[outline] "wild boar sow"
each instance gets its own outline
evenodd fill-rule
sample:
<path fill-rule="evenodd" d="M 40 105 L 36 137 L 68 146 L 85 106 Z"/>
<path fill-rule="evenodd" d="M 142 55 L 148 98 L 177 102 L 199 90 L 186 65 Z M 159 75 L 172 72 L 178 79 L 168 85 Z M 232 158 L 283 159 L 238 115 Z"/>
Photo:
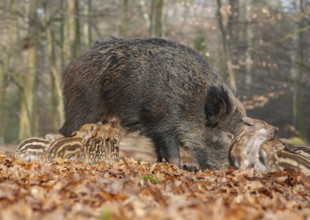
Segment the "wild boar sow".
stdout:
<path fill-rule="evenodd" d="M 61 134 L 68 136 L 75 130 L 79 129 L 84 123 L 95 123 L 99 121 L 107 122 L 111 118 L 119 118 L 121 126 L 129 132 L 138 131 L 150 138 L 154 142 L 158 161 L 166 160 L 175 163 L 180 167 L 180 151 L 179 147 L 183 147 L 193 154 L 202 169 L 209 168 L 214 169 L 223 167 L 223 164 L 228 164 L 228 154 L 230 143 L 223 141 L 223 134 L 229 133 L 236 134 L 243 123 L 243 117 L 245 117 L 245 110 L 240 102 L 223 82 L 207 61 L 196 52 L 188 47 L 173 42 L 160 39 L 138 39 L 130 40 L 112 39 L 107 41 L 96 42 L 92 48 L 70 63 L 67 67 L 62 76 L 65 113 L 65 122 L 60 130 Z"/>

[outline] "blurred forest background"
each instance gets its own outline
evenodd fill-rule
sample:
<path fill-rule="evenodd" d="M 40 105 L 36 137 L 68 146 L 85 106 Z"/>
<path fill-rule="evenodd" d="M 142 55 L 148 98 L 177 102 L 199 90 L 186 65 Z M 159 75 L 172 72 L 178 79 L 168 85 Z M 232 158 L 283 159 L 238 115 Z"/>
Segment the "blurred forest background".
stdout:
<path fill-rule="evenodd" d="M 65 66 L 75 57 L 88 48 L 97 40 L 103 40 L 112 37 L 126 38 L 145 37 L 157 37 L 170 39 L 196 49 L 209 60 L 221 76 L 232 88 L 236 90 L 247 109 L 249 116 L 262 119 L 280 128 L 280 137 L 300 137 L 306 141 L 310 139 L 310 6 L 309 0 L 185 0 L 76 0 L 0 0 L 0 7 L 0 82 L 0 143 L 14 143 L 31 136 L 40 136 L 58 131 L 64 119 L 60 76 Z"/>

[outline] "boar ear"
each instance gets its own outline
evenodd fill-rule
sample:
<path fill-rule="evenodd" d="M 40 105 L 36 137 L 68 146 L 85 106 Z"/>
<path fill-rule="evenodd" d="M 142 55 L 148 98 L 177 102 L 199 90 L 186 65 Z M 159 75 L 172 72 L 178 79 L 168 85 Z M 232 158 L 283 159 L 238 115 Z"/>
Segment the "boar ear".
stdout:
<path fill-rule="evenodd" d="M 226 92 L 223 87 L 210 86 L 206 99 L 205 106 L 204 106 L 206 117 L 207 122 L 206 126 L 212 127 L 216 126 L 222 118 L 226 115 L 230 113 L 232 106 L 228 96 L 227 90 Z"/>

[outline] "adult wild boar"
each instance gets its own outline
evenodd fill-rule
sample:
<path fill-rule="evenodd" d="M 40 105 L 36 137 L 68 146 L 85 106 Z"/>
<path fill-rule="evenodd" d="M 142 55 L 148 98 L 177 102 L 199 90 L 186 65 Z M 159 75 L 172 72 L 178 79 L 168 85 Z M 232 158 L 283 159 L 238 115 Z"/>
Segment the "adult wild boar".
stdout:
<path fill-rule="evenodd" d="M 209 168 L 214 169 L 223 167 L 223 164 L 228 164 L 229 144 L 221 140 L 226 131 L 235 135 L 243 124 L 243 118 L 246 114 L 243 106 L 233 93 L 224 83 L 208 62 L 192 49 L 174 42 L 161 39 L 136 39 L 130 40 L 112 39 L 107 41 L 96 42 L 93 47 L 71 62 L 67 67 L 62 75 L 65 118 L 65 122 L 60 130 L 61 134 L 68 136 L 74 131 L 86 123 L 95 123 L 102 120 L 107 121 L 113 117 L 118 118 L 122 127 L 129 132 L 138 131 L 152 140 L 155 146 L 158 161 L 167 160 L 180 166 L 180 145 L 190 151 L 197 160 L 201 169 Z"/>

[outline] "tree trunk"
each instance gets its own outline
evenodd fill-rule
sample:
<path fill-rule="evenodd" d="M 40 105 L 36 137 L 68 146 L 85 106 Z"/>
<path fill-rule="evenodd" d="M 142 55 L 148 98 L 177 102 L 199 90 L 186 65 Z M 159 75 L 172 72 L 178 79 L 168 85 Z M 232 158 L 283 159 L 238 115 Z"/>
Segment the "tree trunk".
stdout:
<path fill-rule="evenodd" d="M 64 12 L 61 14 L 60 25 L 60 41 L 61 55 L 60 53 L 61 61 L 61 72 L 63 72 L 65 67 L 66 66 L 68 61 L 67 61 L 70 56 L 69 46 L 68 44 L 69 42 L 67 38 L 68 28 L 68 19 L 66 19 L 67 17 Z M 60 7 L 65 9 L 66 5 L 65 1 L 60 1 Z"/>
<path fill-rule="evenodd" d="M 303 75 L 303 65 L 305 61 L 304 52 L 304 47 L 303 40 L 304 36 L 303 32 L 298 32 L 293 38 L 294 44 L 296 49 L 296 53 L 292 53 L 292 61 L 293 63 L 291 71 L 294 81 L 293 105 L 293 124 L 302 136 L 304 139 L 306 135 L 306 132 L 304 120 L 303 107 L 303 94 L 302 96 L 303 91 L 302 87 Z M 296 10 L 297 12 L 295 16 L 298 14 L 304 14 L 304 4 L 303 0 L 299 0 L 296 4 Z M 296 26 L 298 29 L 302 29 L 304 25 L 303 17 L 297 16 L 301 18 L 296 19 Z M 299 5 L 299 10 L 298 8 Z"/>
<path fill-rule="evenodd" d="M 93 24 L 92 15 L 92 0 L 88 0 L 88 8 L 87 6 L 88 12 L 88 45 L 91 45 L 93 40 L 92 37 L 92 22 Z"/>
<path fill-rule="evenodd" d="M 56 60 L 54 46 L 53 41 L 54 43 L 53 33 L 51 27 L 52 22 L 48 22 L 51 20 L 50 13 L 48 6 L 48 5 L 47 1 L 44 5 L 44 7 L 46 18 L 46 23 L 45 21 L 46 26 L 47 46 L 47 55 L 48 57 L 51 76 L 51 80 L 52 100 L 51 99 L 52 107 L 52 117 L 53 127 L 54 129 L 58 129 L 64 121 L 63 110 L 62 92 L 61 89 L 59 71 L 56 64 Z"/>
<path fill-rule="evenodd" d="M 72 17 L 73 24 L 72 22 L 73 32 L 73 41 L 74 43 L 72 49 L 72 56 L 74 57 L 78 56 L 81 50 L 81 38 L 80 29 L 79 8 L 79 0 L 74 0 L 73 15 L 72 13 L 73 19 Z"/>
<path fill-rule="evenodd" d="M 3 71 L 5 72 L 0 73 L 0 144 L 3 144 L 4 142 L 4 128 L 5 110 L 4 106 L 5 98 L 5 90 L 6 92 L 5 85 L 5 73 L 6 69 L 4 66 Z"/>
<path fill-rule="evenodd" d="M 4 142 L 4 132 L 5 114 L 5 105 L 4 107 L 5 99 L 5 95 L 6 91 L 5 84 L 5 79 L 7 68 L 8 63 L 4 63 L 3 70 L 2 74 L 1 72 L 0 75 L 0 144 L 3 144 Z M 9 56 L 8 53 L 7 56 Z M 10 45 L 9 43 L 8 45 Z"/>
<path fill-rule="evenodd" d="M 12 27 L 13 29 L 13 23 L 10 23 L 8 26 L 7 42 L 6 46 L 7 45 L 5 53 L 6 55 L 6 59 L 4 60 L 3 69 L 2 67 L 3 73 L 0 73 L 0 144 L 3 144 L 5 140 L 5 132 L 4 128 L 5 120 L 5 104 L 4 106 L 5 101 L 6 87 L 5 83 L 6 77 L 8 74 L 10 67 L 10 63 L 12 55 L 12 47 L 13 43 L 12 42 L 13 36 L 13 32 Z M 13 21 L 13 19 L 17 19 L 16 16 L 16 5 L 14 0 L 11 0 L 9 4 L 9 11 L 10 21 Z"/>
<path fill-rule="evenodd" d="M 245 0 L 244 2 L 245 8 L 246 26 L 246 37 L 247 47 L 245 55 L 246 70 L 245 81 L 246 86 L 248 89 L 251 88 L 252 80 L 252 63 L 253 63 L 251 54 L 251 50 L 253 38 L 253 34 L 251 26 L 251 4 L 250 0 Z"/>
<path fill-rule="evenodd" d="M 79 54 L 80 50 L 80 32 L 79 11 L 79 7 L 78 0 L 72 0 L 68 1 L 63 1 L 61 2 L 62 6 L 62 8 L 66 8 L 66 11 L 64 16 L 62 16 L 61 27 L 61 32 L 62 34 L 61 41 L 62 49 L 61 47 L 62 57 L 62 67 L 64 68 L 72 58 L 77 56 Z M 66 3 L 67 5 L 64 4 Z"/>
<path fill-rule="evenodd" d="M 217 0 L 217 15 L 218 23 L 221 34 L 222 43 L 223 47 L 223 58 L 224 56 L 223 63 L 223 72 L 224 72 L 223 76 L 225 81 L 228 81 L 232 89 L 235 91 L 237 90 L 237 86 L 233 69 L 233 65 L 230 48 L 229 47 L 229 43 L 228 38 L 230 37 L 229 34 L 233 34 L 228 32 L 228 30 L 232 30 L 232 24 L 231 22 L 229 23 L 229 19 L 231 19 L 231 13 L 228 17 L 228 22 L 226 23 L 231 25 L 228 29 L 228 25 L 224 25 L 224 19 L 221 11 L 222 5 L 222 4 L 221 0 Z"/>
<path fill-rule="evenodd" d="M 119 35 L 122 37 L 127 37 L 128 35 L 129 20 L 128 13 L 128 8 L 129 10 L 128 5 L 129 1 L 127 0 L 123 0 L 122 3 L 122 19 L 120 27 Z"/>
<path fill-rule="evenodd" d="M 19 136 L 19 140 L 25 139 L 30 136 L 33 132 L 33 128 L 32 126 L 34 122 L 33 119 L 33 113 L 34 91 L 36 72 L 37 41 L 38 36 L 36 28 L 38 26 L 32 23 L 38 20 L 36 18 L 36 14 L 37 6 L 36 1 L 31 1 L 29 4 L 29 35 L 30 41 L 29 45 L 27 49 L 27 71 L 23 81 L 22 89 L 23 89 L 22 93 L 20 113 Z"/>
<path fill-rule="evenodd" d="M 149 16 L 147 11 L 146 0 L 139 0 L 139 3 L 141 10 L 144 19 L 148 30 L 150 30 L 151 25 L 150 22 L 150 16 Z"/>
<path fill-rule="evenodd" d="M 152 0 L 151 8 L 150 21 L 150 33 L 151 37 L 157 37 L 161 38 L 164 37 L 164 26 L 163 21 L 164 15 L 163 10 L 164 12 L 164 0 Z"/>
<path fill-rule="evenodd" d="M 85 17 L 87 18 L 83 25 L 83 41 L 85 46 L 88 47 L 91 45 L 92 41 L 92 34 L 91 30 L 92 24 L 92 0 L 87 0 L 87 4 L 84 10 Z"/>

